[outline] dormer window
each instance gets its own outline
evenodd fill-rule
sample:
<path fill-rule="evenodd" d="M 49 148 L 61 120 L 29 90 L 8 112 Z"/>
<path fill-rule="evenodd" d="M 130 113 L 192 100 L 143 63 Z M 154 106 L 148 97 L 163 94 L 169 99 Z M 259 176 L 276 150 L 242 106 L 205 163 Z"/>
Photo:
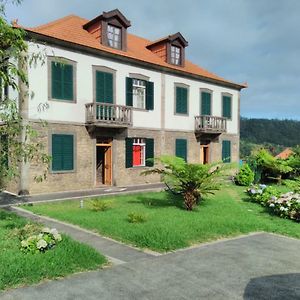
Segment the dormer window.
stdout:
<path fill-rule="evenodd" d="M 132 25 L 129 20 L 117 9 L 107 12 L 103 12 L 103 14 L 95 18 L 82 26 L 86 30 L 97 39 L 98 39 L 101 44 L 105 46 L 125 51 L 127 50 L 127 28 Z"/>
<path fill-rule="evenodd" d="M 114 48 L 121 49 L 122 47 L 121 28 L 115 27 L 117 26 L 109 25 L 107 27 L 107 37 L 109 46 Z"/>
<path fill-rule="evenodd" d="M 171 45 L 171 53 L 170 62 L 175 65 L 181 65 L 181 48 L 176 46 Z"/>
<path fill-rule="evenodd" d="M 182 33 L 178 33 L 171 35 L 153 42 L 147 45 L 147 48 L 150 50 L 162 59 L 167 63 L 173 65 L 184 67 L 185 63 L 185 49 L 188 45 L 188 43 L 181 34 Z"/>

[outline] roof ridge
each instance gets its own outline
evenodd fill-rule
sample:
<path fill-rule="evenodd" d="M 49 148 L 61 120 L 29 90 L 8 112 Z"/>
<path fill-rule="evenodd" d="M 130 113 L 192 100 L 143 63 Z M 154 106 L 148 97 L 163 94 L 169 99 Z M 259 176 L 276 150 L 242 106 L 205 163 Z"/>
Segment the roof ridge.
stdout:
<path fill-rule="evenodd" d="M 74 14 L 71 14 L 64 17 L 60 18 L 59 18 L 55 20 L 39 26 L 27 28 L 29 29 L 36 30 L 40 30 L 45 29 L 50 27 L 61 23 L 67 20 L 75 17 L 76 18 L 84 20 L 86 19 L 82 18 L 81 17 Z"/>

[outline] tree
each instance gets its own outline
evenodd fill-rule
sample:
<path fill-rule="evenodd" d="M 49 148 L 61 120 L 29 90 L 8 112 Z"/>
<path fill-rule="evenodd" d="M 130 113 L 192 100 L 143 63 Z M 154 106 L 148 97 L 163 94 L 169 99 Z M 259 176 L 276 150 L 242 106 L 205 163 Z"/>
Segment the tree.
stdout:
<path fill-rule="evenodd" d="M 174 193 L 182 195 L 185 207 L 188 211 L 192 211 L 196 204 L 200 202 L 204 195 L 214 194 L 214 192 L 220 189 L 221 185 L 220 179 L 223 177 L 225 169 L 229 169 L 223 164 L 193 164 L 185 162 L 182 158 L 170 156 L 162 156 L 156 159 L 161 165 L 142 172 L 143 175 L 156 174 L 162 175 L 162 178 L 167 187 Z"/>
<path fill-rule="evenodd" d="M 36 181 L 41 181 L 46 177 L 48 166 L 50 159 L 48 155 L 43 152 L 43 145 L 36 141 L 37 132 L 33 130 L 23 113 L 23 101 L 28 95 L 27 67 L 35 63 L 40 60 L 41 56 L 37 55 L 27 55 L 28 44 L 25 39 L 25 31 L 21 29 L 12 27 L 5 18 L 5 4 L 9 1 L 0 0 L 0 190 L 6 185 L 8 181 L 19 175 L 19 168 L 21 164 L 25 164 L 31 161 L 44 165 L 44 173 L 35 177 Z M 15 90 L 19 95 L 19 99 L 12 98 L 7 90 Z M 19 4 L 21 0 L 12 0 L 11 2 L 15 4 Z"/>

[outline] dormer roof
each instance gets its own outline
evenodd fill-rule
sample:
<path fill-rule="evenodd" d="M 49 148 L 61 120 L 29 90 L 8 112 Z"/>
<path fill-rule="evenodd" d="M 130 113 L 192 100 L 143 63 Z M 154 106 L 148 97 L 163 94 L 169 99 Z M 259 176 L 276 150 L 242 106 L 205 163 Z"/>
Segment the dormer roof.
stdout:
<path fill-rule="evenodd" d="M 126 28 L 130 27 L 131 26 L 131 22 L 117 9 L 115 9 L 108 12 L 104 12 L 100 15 L 89 21 L 85 24 L 84 23 L 83 28 L 87 30 L 89 27 L 102 20 L 107 20 L 116 18 L 117 19 L 118 19 L 121 24 Z"/>

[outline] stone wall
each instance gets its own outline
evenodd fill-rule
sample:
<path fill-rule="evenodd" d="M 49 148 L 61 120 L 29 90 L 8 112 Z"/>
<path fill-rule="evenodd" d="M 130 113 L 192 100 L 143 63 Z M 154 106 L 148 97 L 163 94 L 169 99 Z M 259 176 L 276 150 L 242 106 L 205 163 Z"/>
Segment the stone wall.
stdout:
<path fill-rule="evenodd" d="M 51 155 L 50 142 L 51 144 L 51 134 L 57 133 L 66 134 L 64 133 L 74 134 L 75 148 L 75 160 L 74 171 L 59 172 L 55 173 L 51 171 L 51 166 L 46 180 L 40 183 L 36 183 L 34 179 L 35 175 L 40 175 L 43 171 L 42 167 L 39 164 L 31 163 L 29 175 L 30 179 L 29 184 L 29 190 L 31 194 L 44 193 L 74 190 L 89 189 L 94 187 L 94 168 L 95 147 L 94 143 L 85 127 L 81 125 L 64 124 L 48 123 L 45 127 L 41 126 L 41 123 L 34 123 L 33 128 L 37 130 L 39 134 L 38 140 L 43 143 L 45 150 Z"/>
<path fill-rule="evenodd" d="M 36 163 L 31 163 L 29 174 L 29 190 L 30 194 L 47 193 L 65 191 L 90 189 L 95 188 L 96 140 L 97 137 L 113 137 L 113 168 L 112 172 L 113 176 L 113 185 L 120 186 L 124 186 L 149 183 L 155 183 L 160 181 L 160 175 L 144 176 L 140 173 L 148 168 L 146 167 L 139 167 L 125 168 L 125 137 L 154 138 L 154 144 L 155 158 L 164 154 L 171 155 L 175 155 L 175 139 L 187 139 L 188 151 L 188 162 L 195 163 L 200 162 L 200 142 L 195 136 L 194 132 L 174 131 L 164 131 L 145 129 L 133 129 L 123 130 L 98 128 L 90 134 L 84 125 L 52 123 L 50 123 L 43 127 L 40 123 L 32 123 L 33 127 L 38 131 L 39 135 L 38 140 L 43 143 L 47 153 L 51 154 L 51 134 L 56 133 L 67 133 L 74 134 L 75 146 L 75 166 L 74 171 L 54 173 L 50 170 L 46 180 L 40 183 L 35 182 L 34 177 L 41 174 L 43 171 L 42 167 Z M 239 138 L 237 135 L 223 134 L 210 144 L 210 161 L 221 161 L 222 157 L 222 140 L 231 140 L 232 144 L 232 162 L 238 162 L 239 158 Z M 18 193 L 16 184 L 11 184 L 11 191 Z"/>

